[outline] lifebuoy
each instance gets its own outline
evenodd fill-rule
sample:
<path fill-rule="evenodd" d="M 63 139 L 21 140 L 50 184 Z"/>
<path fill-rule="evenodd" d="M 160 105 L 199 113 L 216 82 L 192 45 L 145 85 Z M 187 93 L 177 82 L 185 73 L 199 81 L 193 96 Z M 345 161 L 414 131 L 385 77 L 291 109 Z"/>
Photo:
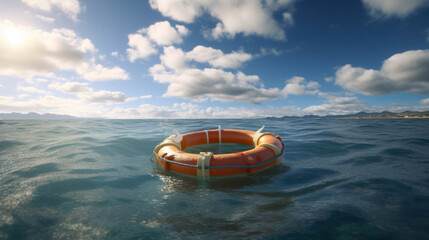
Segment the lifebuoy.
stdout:
<path fill-rule="evenodd" d="M 181 136 L 171 136 L 167 138 L 155 148 L 154 153 L 157 163 L 163 166 L 164 170 L 189 175 L 193 175 L 201 177 L 229 176 L 233 175 L 252 174 L 258 171 L 281 163 L 284 146 L 280 137 L 272 133 L 262 133 L 263 127 L 256 132 L 246 130 L 230 129 L 218 129 L 193 132 L 185 134 Z M 239 143 L 255 147 L 250 150 L 241 152 L 226 154 L 214 154 L 210 152 L 202 152 L 198 154 L 183 152 L 186 148 L 198 145 L 209 144 L 214 144 L 217 143 Z"/>

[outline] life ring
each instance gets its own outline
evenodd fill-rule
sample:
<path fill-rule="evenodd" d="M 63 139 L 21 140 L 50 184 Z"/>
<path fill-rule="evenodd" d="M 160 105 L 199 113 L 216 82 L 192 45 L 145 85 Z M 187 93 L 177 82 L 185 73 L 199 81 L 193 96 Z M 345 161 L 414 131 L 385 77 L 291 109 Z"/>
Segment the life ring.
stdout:
<path fill-rule="evenodd" d="M 253 174 L 258 171 L 281 163 L 284 147 L 281 138 L 277 135 L 268 132 L 262 133 L 263 127 L 256 132 L 246 130 L 230 129 L 221 129 L 219 125 L 219 129 L 193 132 L 182 135 L 178 134 L 168 137 L 155 148 L 154 153 L 157 162 L 162 166 L 165 171 L 171 171 L 183 174 L 204 177 L 229 176 L 234 175 Z M 255 146 L 252 150 L 228 154 L 214 154 L 210 152 L 202 152 L 198 154 L 183 152 L 186 148 L 194 146 L 206 144 L 214 144 L 216 143 L 235 143 Z"/>

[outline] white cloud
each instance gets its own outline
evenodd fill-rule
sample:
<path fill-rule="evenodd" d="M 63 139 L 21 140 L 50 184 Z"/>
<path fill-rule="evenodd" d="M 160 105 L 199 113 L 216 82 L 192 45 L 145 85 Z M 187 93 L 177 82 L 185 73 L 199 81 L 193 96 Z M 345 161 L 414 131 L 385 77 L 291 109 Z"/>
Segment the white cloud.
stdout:
<path fill-rule="evenodd" d="M 63 12 L 74 21 L 77 21 L 77 16 L 83 9 L 83 8 L 80 3 L 79 0 L 22 0 L 24 3 L 33 8 L 49 12 L 53 9 L 51 8 L 57 8 Z"/>
<path fill-rule="evenodd" d="M 429 0 L 406 0 L 408 1 L 400 0 L 362 0 L 365 6 L 368 10 L 371 15 L 375 17 L 383 17 L 381 16 L 390 17 L 394 16 L 401 17 L 406 17 L 411 14 L 418 9 L 424 7 L 428 6 Z"/>
<path fill-rule="evenodd" d="M 164 45 L 179 44 L 183 42 L 183 41 L 182 37 L 187 35 L 190 31 L 185 27 L 181 25 L 176 25 L 176 28 L 172 27 L 168 21 L 164 21 L 162 22 L 158 22 L 150 26 L 146 29 L 145 28 L 144 32 L 147 32 L 147 36 L 154 42 L 159 45 Z"/>
<path fill-rule="evenodd" d="M 252 55 L 242 51 L 238 52 L 233 52 L 228 54 L 224 54 L 220 49 L 214 49 L 210 47 L 205 47 L 200 45 L 195 47 L 192 51 L 185 54 L 191 60 L 204 63 L 205 62 L 209 63 L 212 67 L 229 68 L 240 68 L 243 63 L 252 59 Z"/>
<path fill-rule="evenodd" d="M 54 29 L 50 32 L 31 27 L 18 26 L 8 21 L 0 21 L 0 60 L 0 75 L 11 75 L 26 78 L 31 78 L 36 75 L 43 76 L 51 76 L 55 72 L 72 70 L 91 81 L 96 80 L 100 81 L 121 79 L 122 80 L 128 79 L 128 74 L 122 69 L 118 67 L 108 68 L 98 64 L 93 60 L 97 50 L 89 39 L 83 39 L 76 35 L 74 31 L 67 29 Z"/>
<path fill-rule="evenodd" d="M 294 77 L 286 81 L 286 85 L 282 91 L 282 93 L 286 96 L 290 94 L 297 95 L 313 95 L 318 93 L 320 91 L 316 90 L 321 86 L 316 82 L 311 81 L 307 83 L 305 79 L 302 77 Z"/>
<path fill-rule="evenodd" d="M 57 83 L 49 84 L 49 88 L 57 90 L 66 93 L 74 94 L 81 99 L 91 103 L 121 103 L 125 102 L 128 98 L 125 94 L 121 92 L 101 91 L 95 91 L 91 88 L 89 88 L 87 83 L 75 82 L 68 82 L 63 84 Z"/>
<path fill-rule="evenodd" d="M 278 50 L 274 48 L 266 49 L 268 48 L 261 47 L 260 49 L 260 53 L 256 54 L 255 57 L 260 57 L 270 55 L 279 56 L 284 53 L 280 50 Z"/>
<path fill-rule="evenodd" d="M 316 94 L 319 86 L 315 81 L 307 83 L 304 78 L 296 77 L 287 81 L 284 89 L 257 87 L 262 83 L 257 75 L 246 75 L 240 71 L 234 73 L 215 68 L 208 68 L 200 69 L 191 67 L 186 63 L 192 60 L 196 60 L 210 63 L 214 59 L 218 59 L 225 54 L 219 50 L 202 47 L 193 50 L 191 52 L 185 53 L 180 49 L 171 46 L 164 48 L 164 52 L 160 57 L 162 64 L 157 64 L 150 68 L 150 72 L 155 81 L 169 84 L 167 91 L 163 96 L 166 97 L 180 97 L 197 101 L 204 101 L 208 98 L 220 101 L 239 101 L 251 103 L 257 103 L 286 97 L 290 94 Z M 202 55 L 194 54 L 201 51 Z M 218 65 L 212 63 L 210 65 Z"/>
<path fill-rule="evenodd" d="M 367 95 L 378 95 L 387 94 L 396 91 L 403 91 L 413 93 L 425 94 L 429 93 L 429 50 L 416 50 L 396 54 L 385 60 L 380 70 L 366 69 L 352 66 L 348 64 L 342 67 L 336 71 L 336 76 L 335 83 L 349 90 Z"/>
<path fill-rule="evenodd" d="M 36 17 L 46 22 L 52 23 L 56 20 L 53 18 L 40 15 L 36 15 Z"/>
<path fill-rule="evenodd" d="M 182 36 L 183 37 L 189 34 L 189 30 L 185 27 L 181 25 L 176 25 L 176 28 L 172 27 L 168 21 L 164 21 L 162 22 L 158 22 L 152 25 L 147 28 L 143 28 L 137 31 L 137 33 L 129 34 L 128 36 L 129 40 L 128 44 L 130 48 L 127 49 L 128 58 L 130 62 L 134 62 L 137 59 L 141 58 L 143 59 L 149 56 L 157 53 L 157 50 L 155 44 L 162 46 L 163 45 L 179 44 L 183 42 Z"/>
<path fill-rule="evenodd" d="M 194 1 L 172 0 L 166 1 L 167 0 L 162 1 L 158 0 L 149 0 L 151 7 L 160 11 L 163 15 L 171 18 L 175 20 L 184 22 L 188 23 L 192 23 L 194 20 L 194 18 L 201 15 L 203 11 L 202 6 L 202 1 L 198 0 Z"/>
<path fill-rule="evenodd" d="M 49 85 L 49 88 L 57 90 L 62 92 L 69 93 L 79 93 L 92 91 L 92 89 L 88 88 L 88 83 L 74 82 L 69 82 L 62 84 L 58 83 L 54 83 Z"/>
<path fill-rule="evenodd" d="M 422 100 L 421 99 L 420 104 L 425 105 L 429 105 L 429 98 L 427 98 Z"/>
<path fill-rule="evenodd" d="M 141 99 L 148 99 L 154 97 L 151 95 L 144 95 L 139 97 Z"/>
<path fill-rule="evenodd" d="M 123 69 L 117 66 L 112 68 L 106 68 L 99 64 L 91 64 L 89 65 L 85 64 L 83 65 L 82 66 L 82 70 L 78 69 L 78 72 L 86 79 L 90 81 L 105 81 L 120 80 L 124 80 L 129 79 L 128 73 Z"/>
<path fill-rule="evenodd" d="M 327 82 L 332 82 L 334 79 L 334 77 L 326 77 L 323 79 Z"/>
<path fill-rule="evenodd" d="M 256 35 L 279 40 L 285 40 L 286 36 L 282 27 L 273 17 L 275 11 L 286 8 L 292 5 L 296 1 L 290 0 L 286 1 L 282 0 L 271 0 L 263 1 L 255 0 L 251 1 L 235 0 L 222 0 L 208 1 L 198 0 L 194 1 L 180 0 L 150 0 L 150 4 L 152 8 L 159 11 L 164 15 L 178 21 L 182 21 L 188 23 L 192 23 L 198 17 L 206 13 L 218 21 L 215 28 L 205 36 L 210 36 L 215 39 L 226 37 L 231 38 L 240 33 L 246 36 L 251 35 Z M 287 15 L 285 19 L 286 23 L 290 24 L 292 19 L 291 15 Z"/>
<path fill-rule="evenodd" d="M 141 58 L 145 58 L 153 54 L 157 54 L 157 51 L 153 45 L 151 43 L 148 38 L 145 37 L 140 34 L 129 34 L 128 37 L 129 40 L 128 45 L 132 48 L 128 48 L 127 51 L 128 58 L 130 62 L 134 62 L 137 59 Z"/>
<path fill-rule="evenodd" d="M 184 69 L 188 69 L 187 63 L 186 65 L 187 60 L 186 56 L 182 49 L 173 47 L 174 46 L 170 46 L 168 47 L 164 47 L 164 52 L 160 57 L 162 63 L 166 66 L 178 72 L 179 72 Z"/>
<path fill-rule="evenodd" d="M 294 21 L 291 13 L 287 12 L 286 12 L 284 13 L 283 14 L 283 19 L 286 24 L 286 25 L 291 26 L 295 25 L 294 24 Z"/>
<path fill-rule="evenodd" d="M 17 91 L 21 91 L 30 93 L 47 94 L 48 94 L 48 92 L 37 88 L 32 86 L 26 87 L 22 86 L 18 86 L 17 89 Z"/>
<path fill-rule="evenodd" d="M 118 53 L 119 52 L 115 51 L 111 53 L 111 56 L 118 57 Z"/>
<path fill-rule="evenodd" d="M 94 103 L 122 103 L 126 101 L 127 97 L 124 93 L 120 92 L 102 91 L 98 91 L 94 92 L 89 93 L 91 94 L 86 94 L 80 97 L 88 101 Z"/>

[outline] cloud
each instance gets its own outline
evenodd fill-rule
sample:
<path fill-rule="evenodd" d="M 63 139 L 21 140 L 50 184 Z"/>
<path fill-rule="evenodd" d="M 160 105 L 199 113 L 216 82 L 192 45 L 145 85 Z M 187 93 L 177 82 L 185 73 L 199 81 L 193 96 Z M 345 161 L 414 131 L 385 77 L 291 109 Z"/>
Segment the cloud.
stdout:
<path fill-rule="evenodd" d="M 129 61 L 133 62 L 137 59 L 143 59 L 158 52 L 154 44 L 161 46 L 165 45 L 178 44 L 183 42 L 182 36 L 183 37 L 189 34 L 189 30 L 185 27 L 181 25 L 176 25 L 176 28 L 172 27 L 168 21 L 156 22 L 158 23 L 153 24 L 147 28 L 143 28 L 139 30 L 135 33 L 127 35 L 129 40 L 128 44 L 130 48 L 127 49 L 127 53 Z"/>
<path fill-rule="evenodd" d="M 429 98 L 427 98 L 422 100 L 421 99 L 420 104 L 425 105 L 429 105 Z"/>
<path fill-rule="evenodd" d="M 49 12 L 51 12 L 52 8 L 57 8 L 63 12 L 74 21 L 77 21 L 77 16 L 83 9 L 83 8 L 80 4 L 79 0 L 23 0 L 21 1 L 33 8 Z"/>
<path fill-rule="evenodd" d="M 243 63 L 252 59 L 252 55 L 241 51 L 239 52 L 233 52 L 228 54 L 224 54 L 220 49 L 214 49 L 210 47 L 205 47 L 200 45 L 195 47 L 192 51 L 185 54 L 190 60 L 194 60 L 198 62 L 205 63 L 209 63 L 212 67 L 229 68 L 237 68 L 241 67 Z"/>
<path fill-rule="evenodd" d="M 326 99 L 328 101 L 319 105 L 314 105 L 307 107 L 302 110 L 305 115 L 310 115 L 308 114 L 315 115 L 323 116 L 330 115 L 341 115 L 352 114 L 363 111 L 371 111 L 371 106 L 355 97 L 356 96 L 351 97 L 347 97 L 334 95 L 329 93 L 325 93 L 319 92 L 318 96 Z"/>
<path fill-rule="evenodd" d="M 429 5 L 429 0 L 410 0 L 406 1 L 402 0 L 387 0 L 389 1 L 381 0 L 361 0 L 369 12 L 373 17 L 392 17 L 394 16 L 404 18 L 416 11 L 417 9 L 425 7 Z"/>
<path fill-rule="evenodd" d="M 282 92 L 284 96 L 288 96 L 289 94 L 298 95 L 313 95 L 318 93 L 320 91 L 316 90 L 321 87 L 320 86 L 317 82 L 313 82 L 313 81 L 307 83 L 305 79 L 302 77 L 294 77 L 286 81 L 286 84 Z"/>
<path fill-rule="evenodd" d="M 128 37 L 129 40 L 128 45 L 132 48 L 129 48 L 125 51 L 127 51 L 128 58 L 130 62 L 134 62 L 137 59 L 141 58 L 145 58 L 153 54 L 157 54 L 157 51 L 153 45 L 151 43 L 148 38 L 143 36 L 140 34 L 129 34 Z"/>
<path fill-rule="evenodd" d="M 291 116 L 301 116 L 311 114 L 318 115 L 341 114 L 352 114 L 360 111 L 377 112 L 385 111 L 398 112 L 402 112 L 407 110 L 414 111 L 427 111 L 429 106 L 420 106 L 414 107 L 397 105 L 381 106 L 370 106 L 354 97 L 340 97 L 327 94 L 321 94 L 329 101 L 324 104 L 310 106 L 304 109 L 294 106 L 277 106 L 249 107 L 203 107 L 197 104 L 191 103 L 176 103 L 171 106 L 160 106 L 149 104 L 143 104 L 135 108 L 124 108 L 117 105 L 102 105 L 95 103 L 88 102 L 83 99 L 73 99 L 50 96 L 42 96 L 32 99 L 20 99 L 20 97 L 10 97 L 0 96 L 0 106 L 1 112 L 18 112 L 25 113 L 29 112 L 62 114 L 80 117 L 97 117 L 117 119 L 166 118 L 166 119 L 177 118 L 195 119 L 200 118 L 213 118 L 217 119 L 224 118 L 257 118 Z"/>
<path fill-rule="evenodd" d="M 396 54 L 384 61 L 380 70 L 366 69 L 357 67 L 353 67 L 349 64 L 345 65 L 336 71 L 335 83 L 346 89 L 367 95 L 377 95 L 388 94 L 395 91 L 403 91 L 412 93 L 425 94 L 429 93 L 429 50 L 416 50 Z"/>
<path fill-rule="evenodd" d="M 57 83 L 49 84 L 49 88 L 57 90 L 66 93 L 75 94 L 79 98 L 88 102 L 93 103 L 121 103 L 125 102 L 128 98 L 125 94 L 121 92 L 101 91 L 95 91 L 91 88 L 89 88 L 87 83 L 75 82 L 68 82 L 63 84 Z"/>
<path fill-rule="evenodd" d="M 151 95 L 144 95 L 139 97 L 141 99 L 148 99 L 154 97 Z"/>
<path fill-rule="evenodd" d="M 153 9 L 157 10 L 162 14 L 175 20 L 190 23 L 194 22 L 196 18 L 201 16 L 206 13 L 218 21 L 215 27 L 206 35 L 215 39 L 219 39 L 225 37 L 232 38 L 237 34 L 242 34 L 246 36 L 251 35 L 257 35 L 278 40 L 285 40 L 286 36 L 282 26 L 274 18 L 274 12 L 291 6 L 296 1 L 290 0 L 286 1 L 280 0 L 255 1 L 232 0 L 224 1 L 226 0 L 205 1 L 199 0 L 195 1 L 179 0 L 150 0 L 150 4 Z M 293 21 L 292 16 L 287 14 L 284 17 L 285 22 L 290 25 Z"/>
<path fill-rule="evenodd" d="M 206 62 L 210 65 L 217 65 L 210 62 L 226 54 L 216 49 L 201 47 L 194 52 L 195 49 L 190 52 L 186 53 L 181 49 L 170 46 L 164 48 L 164 53 L 160 56 L 161 64 L 154 65 L 149 70 L 155 81 L 169 84 L 167 91 L 163 96 L 166 97 L 179 97 L 189 99 L 196 101 L 205 101 L 209 98 L 220 101 L 238 101 L 256 104 L 266 101 L 273 100 L 286 97 L 290 94 L 316 94 L 319 86 L 315 81 L 307 83 L 304 78 L 296 77 L 286 81 L 285 89 L 257 87 L 262 84 L 258 76 L 254 75 L 247 75 L 239 71 L 235 73 L 216 68 L 206 68 L 200 69 L 189 66 L 188 62 L 194 60 L 198 60 L 198 62 Z M 207 53 L 199 55 L 194 53 L 199 51 Z M 237 64 L 226 64 L 230 67 Z"/>
<path fill-rule="evenodd" d="M 181 25 L 176 25 L 176 28 L 172 27 L 168 21 L 164 21 L 162 22 L 158 22 L 150 26 L 146 29 L 141 30 L 141 31 L 146 32 L 148 37 L 154 42 L 158 45 L 162 45 L 181 44 L 183 41 L 182 37 L 188 35 L 189 31 L 187 28 Z"/>
<path fill-rule="evenodd" d="M 98 51 L 89 39 L 83 39 L 76 35 L 74 31 L 67 29 L 54 29 L 50 32 L 31 27 L 18 26 L 8 21 L 0 21 L 0 62 L 0 75 L 10 75 L 25 78 L 30 78 L 35 75 L 50 76 L 55 72 L 62 71 L 74 71 L 86 79 L 91 81 L 124 80 L 129 78 L 127 73 L 122 69 L 118 67 L 108 68 L 95 63 L 94 57 Z"/>
<path fill-rule="evenodd" d="M 78 69 L 78 72 L 86 79 L 90 81 L 105 81 L 120 80 L 124 80 L 129 79 L 128 73 L 123 69 L 119 67 L 116 66 L 112 68 L 106 68 L 99 64 L 83 64 L 81 69 Z"/>
<path fill-rule="evenodd" d="M 40 20 L 47 22 L 52 23 L 56 20 L 53 18 L 52 18 L 40 15 L 36 15 L 37 18 L 42 19 Z"/>
<path fill-rule="evenodd" d="M 268 48 L 261 47 L 260 49 L 260 53 L 256 54 L 255 57 L 261 57 L 269 55 L 279 56 L 283 54 L 283 51 L 279 50 L 278 50 L 274 48 L 266 49 Z"/>
<path fill-rule="evenodd" d="M 327 82 L 332 82 L 334 79 L 334 77 L 326 77 L 323 79 Z"/>
<path fill-rule="evenodd" d="M 76 93 L 89 92 L 93 90 L 86 86 L 88 86 L 88 83 L 74 82 L 69 82 L 62 84 L 58 83 L 54 83 L 49 85 L 49 88 L 57 90 L 62 92 L 69 93 Z"/>
<path fill-rule="evenodd" d="M 283 19 L 285 23 L 289 26 L 293 26 L 294 25 L 294 21 L 291 13 L 287 12 L 283 13 Z"/>
<path fill-rule="evenodd" d="M 37 88 L 32 86 L 26 87 L 22 86 L 18 86 L 17 89 L 17 91 L 21 91 L 30 93 L 47 94 L 48 94 L 48 92 Z"/>
<path fill-rule="evenodd" d="M 165 16 L 169 17 L 175 20 L 184 22 L 188 23 L 192 23 L 196 17 L 201 15 L 203 11 L 202 6 L 202 1 L 194 1 L 172 0 L 168 1 L 152 0 L 148 0 L 152 8 L 157 10 L 161 12 Z"/>
<path fill-rule="evenodd" d="M 120 92 L 102 91 L 96 91 L 86 95 L 83 95 L 82 98 L 92 103 L 122 103 L 126 101 L 127 97 L 124 93 Z"/>

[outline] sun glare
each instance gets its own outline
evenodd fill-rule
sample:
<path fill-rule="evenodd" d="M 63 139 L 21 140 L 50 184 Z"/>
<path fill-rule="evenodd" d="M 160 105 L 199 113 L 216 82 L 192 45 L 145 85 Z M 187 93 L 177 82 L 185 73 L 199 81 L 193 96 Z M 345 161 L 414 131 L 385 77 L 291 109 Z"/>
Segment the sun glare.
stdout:
<path fill-rule="evenodd" d="M 14 46 L 15 46 L 19 45 L 25 41 L 27 37 L 27 33 L 24 31 L 16 27 L 12 26 L 3 26 L 2 32 L 2 36 L 9 45 Z"/>

